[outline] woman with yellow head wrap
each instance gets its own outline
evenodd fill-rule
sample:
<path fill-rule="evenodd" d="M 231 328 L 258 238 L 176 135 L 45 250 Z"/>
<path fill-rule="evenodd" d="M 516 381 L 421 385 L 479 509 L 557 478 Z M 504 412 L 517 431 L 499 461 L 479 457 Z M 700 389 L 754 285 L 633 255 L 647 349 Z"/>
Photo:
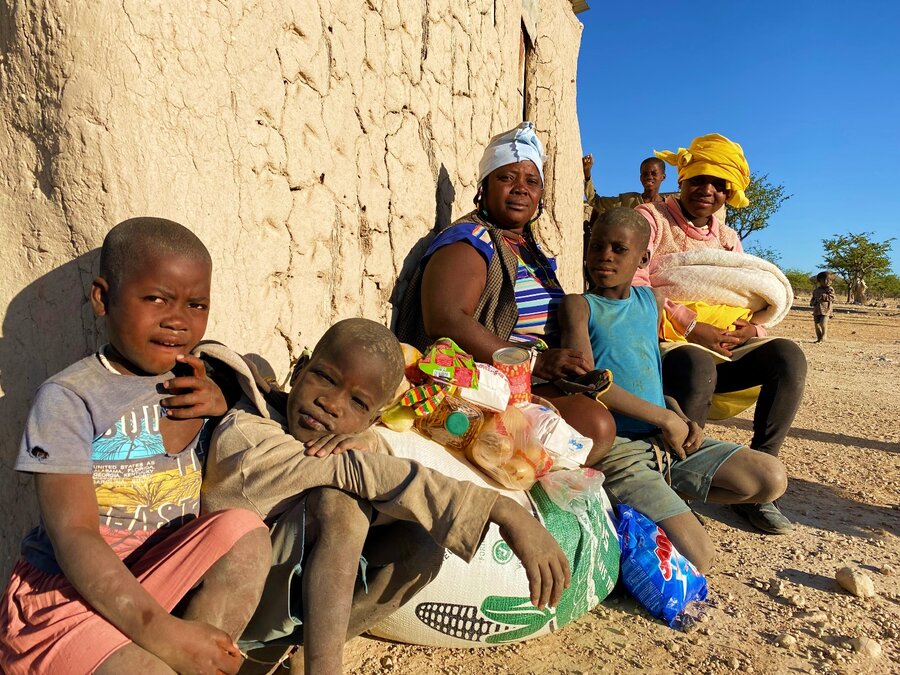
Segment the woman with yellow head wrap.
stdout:
<path fill-rule="evenodd" d="M 679 148 L 677 152 L 667 151 L 656 151 L 654 156 L 677 168 L 680 194 L 668 196 L 664 202 L 644 204 L 635 208 L 651 223 L 651 239 L 649 247 L 652 256 L 657 257 L 671 253 L 704 248 L 713 248 L 743 252 L 740 239 L 735 231 L 725 226 L 716 216 L 726 203 L 733 208 L 742 208 L 750 204 L 745 192 L 750 182 L 750 168 L 740 145 L 719 134 L 708 134 L 694 139 L 688 148 Z M 651 258 L 650 268 L 638 270 L 634 285 L 647 285 L 655 265 Z"/>
<path fill-rule="evenodd" d="M 719 134 L 709 134 L 694 139 L 689 148 L 679 148 L 678 152 L 663 151 L 653 153 L 660 159 L 673 166 L 677 167 L 679 183 L 697 176 L 709 176 L 724 179 L 727 192 L 726 203 L 735 208 L 742 208 L 750 205 L 745 193 L 750 181 L 750 170 L 740 145 Z"/>
<path fill-rule="evenodd" d="M 753 424 L 754 432 L 750 447 L 776 456 L 787 435 L 800 402 L 806 377 L 806 360 L 798 345 L 784 339 L 771 339 L 741 350 L 740 358 L 732 358 L 732 351 L 753 339 L 767 335 L 765 329 L 744 318 L 735 319 L 732 326 L 722 328 L 707 322 L 683 302 L 704 300 L 697 298 L 665 298 L 664 303 L 666 328 L 675 332 L 678 338 L 705 348 L 701 349 L 690 346 L 668 350 L 663 361 L 664 394 L 675 399 L 687 416 L 703 426 L 709 414 L 714 395 L 732 394 L 759 387 Z M 635 275 L 633 285 L 650 285 L 656 267 L 666 255 L 701 249 L 716 249 L 744 253 L 741 241 L 736 232 L 719 221 L 715 214 L 725 204 L 738 209 L 750 205 L 746 193 L 751 178 L 749 166 L 740 145 L 719 134 L 708 134 L 694 139 L 687 148 L 654 153 L 658 158 L 677 168 L 680 194 L 667 197 L 664 202 L 643 204 L 635 208 L 651 225 L 650 264 Z M 736 510 L 758 528 L 771 533 L 785 533 L 792 529 L 791 523 L 774 504 L 739 505 Z M 697 308 L 702 302 L 686 303 Z"/>

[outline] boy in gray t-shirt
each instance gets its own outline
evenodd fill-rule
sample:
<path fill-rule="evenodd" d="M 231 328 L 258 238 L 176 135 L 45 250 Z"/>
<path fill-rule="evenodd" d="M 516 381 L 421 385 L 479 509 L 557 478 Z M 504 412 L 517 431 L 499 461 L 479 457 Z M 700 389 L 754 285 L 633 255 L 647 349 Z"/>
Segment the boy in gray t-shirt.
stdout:
<path fill-rule="evenodd" d="M 204 335 L 209 309 L 211 258 L 200 240 L 183 226 L 163 219 L 139 218 L 120 223 L 107 234 L 101 252 L 99 277 L 93 281 L 90 298 L 95 315 L 105 318 L 109 344 L 48 380 L 39 388 L 26 425 L 16 469 L 34 475 L 42 523 L 27 535 L 0 608 L 0 670 L 8 674 L 43 672 L 236 672 L 242 661 L 235 641 L 252 614 L 268 569 L 269 537 L 261 520 L 249 511 L 236 509 L 198 518 L 201 475 L 198 448 L 206 416 L 226 412 L 219 388 L 207 379 L 201 362 L 189 354 Z"/>

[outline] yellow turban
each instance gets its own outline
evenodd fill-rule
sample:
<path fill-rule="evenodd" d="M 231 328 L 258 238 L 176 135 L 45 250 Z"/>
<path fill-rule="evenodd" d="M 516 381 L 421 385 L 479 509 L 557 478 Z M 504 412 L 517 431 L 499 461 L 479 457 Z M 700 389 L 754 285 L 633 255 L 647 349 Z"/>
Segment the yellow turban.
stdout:
<path fill-rule="evenodd" d="M 714 176 L 725 180 L 729 196 L 726 201 L 731 207 L 742 208 L 750 205 L 745 193 L 750 181 L 750 170 L 740 145 L 719 134 L 709 134 L 694 139 L 688 149 L 680 148 L 676 154 L 670 151 L 654 152 L 655 156 L 678 169 L 678 182 L 700 175 Z"/>

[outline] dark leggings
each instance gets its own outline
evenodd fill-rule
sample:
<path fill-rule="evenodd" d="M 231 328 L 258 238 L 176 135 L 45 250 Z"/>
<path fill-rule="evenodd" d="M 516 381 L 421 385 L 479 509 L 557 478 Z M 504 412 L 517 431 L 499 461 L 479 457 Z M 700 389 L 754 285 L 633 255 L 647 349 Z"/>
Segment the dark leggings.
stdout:
<path fill-rule="evenodd" d="M 776 338 L 757 347 L 735 361 L 716 364 L 708 353 L 698 348 L 684 347 L 671 350 L 663 361 L 663 375 L 664 393 L 677 401 L 686 415 L 700 425 L 705 426 L 713 393 L 724 393 L 738 391 L 759 385 L 762 387 L 756 406 L 753 423 L 753 436 L 750 447 L 776 456 L 787 435 L 800 403 L 806 379 L 807 363 L 802 350 L 790 340 Z"/>

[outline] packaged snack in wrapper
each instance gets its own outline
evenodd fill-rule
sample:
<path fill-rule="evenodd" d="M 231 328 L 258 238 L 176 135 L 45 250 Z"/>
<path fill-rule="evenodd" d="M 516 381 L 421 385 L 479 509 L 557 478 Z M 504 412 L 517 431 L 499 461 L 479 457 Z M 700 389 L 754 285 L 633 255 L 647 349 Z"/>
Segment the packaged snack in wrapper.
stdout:
<path fill-rule="evenodd" d="M 440 405 L 454 387 L 439 383 L 429 383 L 409 389 L 404 393 L 388 408 L 381 414 L 381 424 L 397 432 L 407 431 L 412 428 L 417 418 L 432 414 Z"/>
<path fill-rule="evenodd" d="M 518 408 L 511 406 L 502 413 L 495 414 L 485 422 L 476 438 L 466 449 L 466 457 L 478 466 L 499 483 L 507 488 L 527 490 L 531 488 L 537 479 L 549 471 L 553 462 L 538 440 L 534 436 L 526 417 Z"/>
<path fill-rule="evenodd" d="M 464 387 L 459 387 L 456 392 L 459 397 L 474 404 L 483 409 L 494 412 L 502 412 L 506 409 L 510 394 L 510 384 L 506 375 L 493 366 L 479 362 L 475 364 L 478 370 L 478 388 Z"/>
<path fill-rule="evenodd" d="M 531 425 L 532 433 L 552 457 L 554 470 L 567 469 L 577 469 L 584 464 L 593 446 L 592 439 L 582 436 L 563 419 L 555 409 L 534 401 L 515 405 L 521 410 Z"/>
<path fill-rule="evenodd" d="M 441 338 L 434 343 L 419 361 L 418 366 L 421 371 L 435 379 L 462 387 L 478 388 L 478 370 L 475 364 L 474 358 L 459 347 L 450 338 Z"/>
<path fill-rule="evenodd" d="M 439 382 L 433 382 L 412 388 L 408 391 L 399 399 L 398 403 L 403 406 L 409 407 L 415 412 L 416 416 L 424 416 L 432 414 L 440 405 L 446 396 L 452 392 L 453 387 Z"/>
<path fill-rule="evenodd" d="M 621 546 L 621 567 L 622 581 L 631 594 L 654 616 L 663 620 L 672 627 L 686 606 L 694 600 L 704 600 L 707 596 L 707 580 L 689 560 L 679 553 L 661 528 L 647 517 L 626 504 L 618 504 L 617 508 L 620 520 L 617 529 Z"/>

